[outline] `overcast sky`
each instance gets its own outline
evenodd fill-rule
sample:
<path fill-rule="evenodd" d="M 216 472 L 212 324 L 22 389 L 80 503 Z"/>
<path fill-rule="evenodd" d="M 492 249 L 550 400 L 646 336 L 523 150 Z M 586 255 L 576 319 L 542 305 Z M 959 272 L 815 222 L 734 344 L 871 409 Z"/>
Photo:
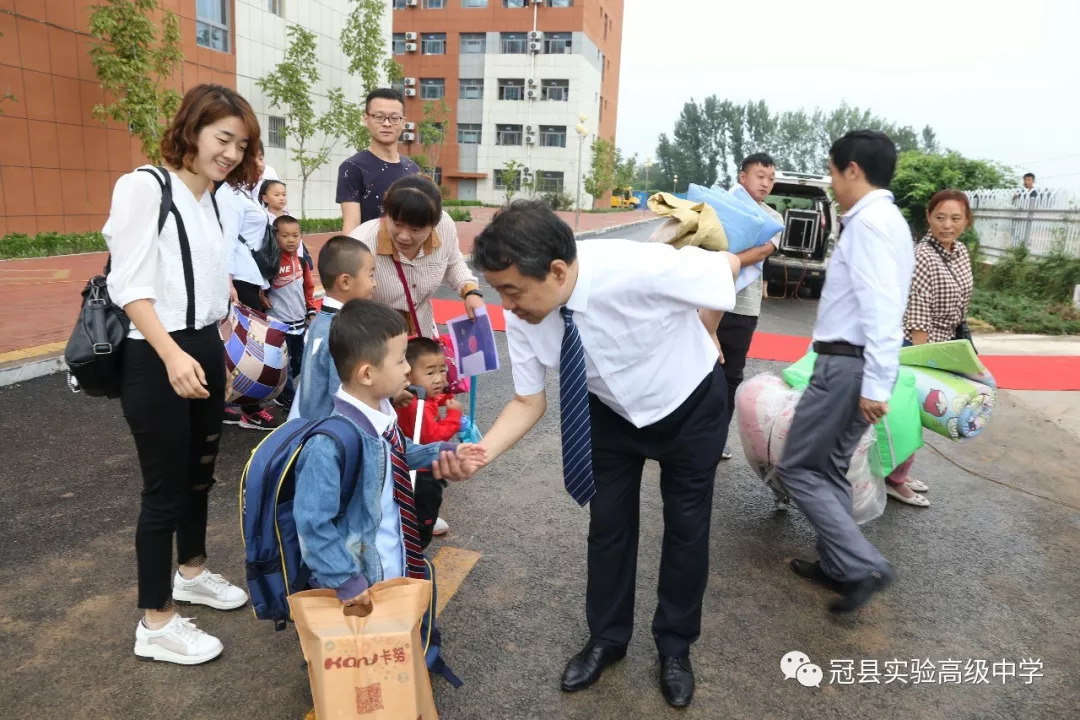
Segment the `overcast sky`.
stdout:
<path fill-rule="evenodd" d="M 942 144 L 969 156 L 995 160 L 1038 175 L 1038 185 L 1080 188 L 1080 3 L 1076 0 L 909 0 L 903 3 L 878 0 L 626 0 L 617 135 L 619 147 L 642 158 L 654 155 L 658 134 L 671 131 L 684 102 L 713 94 L 736 101 L 763 99 L 775 110 L 837 106 L 843 101 L 868 109 L 897 123 L 934 127 Z"/>

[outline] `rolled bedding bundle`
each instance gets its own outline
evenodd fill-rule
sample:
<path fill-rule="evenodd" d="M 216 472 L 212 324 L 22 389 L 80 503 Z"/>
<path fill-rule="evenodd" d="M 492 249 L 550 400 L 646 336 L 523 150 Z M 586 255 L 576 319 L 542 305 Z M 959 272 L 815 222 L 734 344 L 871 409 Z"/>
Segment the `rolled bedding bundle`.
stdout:
<path fill-rule="evenodd" d="M 962 376 L 940 370 L 921 367 L 909 368 L 914 375 L 922 425 L 933 432 L 956 441 L 962 441 L 978 436 L 992 414 L 996 399 L 996 392 L 994 388 Z"/>
<path fill-rule="evenodd" d="M 783 492 L 782 479 L 776 483 L 774 468 L 780 461 L 802 391 L 792 389 L 781 378 L 765 373 L 742 382 L 736 394 L 736 413 L 737 425 L 747 461 L 757 474 L 778 494 Z M 852 503 L 853 517 L 861 525 L 878 517 L 885 511 L 886 497 L 883 477 L 874 456 L 877 451 L 877 436 L 874 429 L 870 427 L 861 439 L 853 455 L 846 477 L 852 488 Z"/>
<path fill-rule="evenodd" d="M 975 352 L 968 340 L 956 340 L 946 342 L 920 345 L 903 348 L 900 352 L 900 362 L 914 373 L 922 425 L 933 432 L 956 441 L 962 441 L 978 436 L 989 420 L 996 402 L 996 381 Z"/>

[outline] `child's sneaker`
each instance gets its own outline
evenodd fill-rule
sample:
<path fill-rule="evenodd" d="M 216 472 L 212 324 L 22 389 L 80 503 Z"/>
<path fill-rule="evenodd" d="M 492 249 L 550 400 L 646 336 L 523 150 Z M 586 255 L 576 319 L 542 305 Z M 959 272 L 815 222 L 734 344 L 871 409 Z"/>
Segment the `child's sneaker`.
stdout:
<path fill-rule="evenodd" d="M 211 573 L 206 569 L 201 574 L 192 580 L 187 580 L 177 571 L 173 583 L 173 600 L 178 603 L 201 604 L 220 610 L 230 610 L 238 608 L 247 603 L 248 597 L 245 591 L 233 585 L 219 575 Z"/>
<path fill-rule="evenodd" d="M 243 414 L 240 408 L 234 405 L 227 405 L 224 410 L 223 424 L 236 425 L 241 424 Z"/>
<path fill-rule="evenodd" d="M 184 665 L 195 665 L 207 662 L 219 656 L 223 650 L 223 646 L 217 638 L 200 630 L 188 619 L 177 614 L 160 630 L 151 630 L 141 621 L 137 624 L 134 652 L 139 659 L 163 661 Z"/>
<path fill-rule="evenodd" d="M 449 527 L 447 522 L 438 516 L 433 526 L 432 535 L 435 536 L 443 536 L 449 532 Z"/>
<path fill-rule="evenodd" d="M 270 431 L 275 429 L 286 422 L 287 417 L 281 410 L 281 408 L 272 405 L 253 413 L 243 413 L 239 425 L 243 428 Z"/>

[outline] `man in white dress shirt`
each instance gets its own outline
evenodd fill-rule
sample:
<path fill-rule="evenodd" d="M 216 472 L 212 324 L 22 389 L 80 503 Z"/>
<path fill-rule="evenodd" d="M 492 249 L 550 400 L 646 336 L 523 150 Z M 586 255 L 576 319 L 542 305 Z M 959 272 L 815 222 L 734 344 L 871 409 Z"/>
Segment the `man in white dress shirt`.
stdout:
<path fill-rule="evenodd" d="M 490 461 L 518 442 L 546 413 L 545 374 L 548 369 L 559 370 L 564 487 L 579 505 L 590 504 L 586 609 L 590 638 L 584 649 L 570 659 L 562 677 L 561 689 L 571 693 L 597 682 L 604 668 L 625 655 L 633 627 L 641 473 L 646 458 L 660 461 L 665 526 L 653 636 L 661 659 L 660 688 L 669 704 L 680 707 L 690 704 L 694 686 L 688 650 L 700 633 L 701 605 L 708 574 L 708 544 L 714 477 L 727 434 L 726 384 L 716 348 L 698 316 L 698 309 L 731 310 L 735 304 L 734 277 L 741 266 L 736 256 L 690 247 L 678 250 L 666 245 L 602 239 L 577 244 L 570 228 L 542 203 L 520 201 L 499 212 L 476 240 L 472 261 L 501 296 L 507 315 L 507 334 L 516 394 L 482 440 Z"/>
<path fill-rule="evenodd" d="M 893 570 L 879 551 L 864 537 L 852 516 L 851 487 L 845 476 L 855 447 L 868 427 L 886 414 L 898 370 L 898 354 L 903 341 L 902 322 L 915 262 L 911 232 L 888 190 L 896 164 L 896 146 L 883 132 L 852 131 L 835 142 L 830 151 L 830 173 L 836 202 L 847 210 L 841 218 L 842 231 L 831 258 L 813 333 L 814 348 L 818 355 L 810 385 L 798 404 L 778 471 L 785 487 L 818 532 L 819 561 L 792 560 L 792 569 L 801 576 L 826 585 L 842 596 L 829 606 L 835 613 L 859 608 L 893 579 Z"/>

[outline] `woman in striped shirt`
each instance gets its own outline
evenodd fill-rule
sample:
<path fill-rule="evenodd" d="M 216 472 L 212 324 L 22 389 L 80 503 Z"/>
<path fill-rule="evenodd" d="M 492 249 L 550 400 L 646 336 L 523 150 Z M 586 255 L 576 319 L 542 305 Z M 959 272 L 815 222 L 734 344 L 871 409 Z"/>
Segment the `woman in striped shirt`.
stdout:
<path fill-rule="evenodd" d="M 442 284 L 452 288 L 463 300 L 466 313 L 471 317 L 484 303 L 476 278 L 468 267 L 459 247 L 455 224 L 449 216 L 443 212 L 440 191 L 432 181 L 422 175 L 411 175 L 399 179 L 390 186 L 384 198 L 382 218 L 364 222 L 349 234 L 366 244 L 376 257 L 376 284 L 374 299 L 405 314 L 410 333 L 437 339 L 438 335 L 430 300 Z M 411 303 L 420 327 L 414 327 Z"/>
<path fill-rule="evenodd" d="M 957 340 L 959 326 L 965 322 L 973 288 L 973 277 L 970 259 L 966 247 L 958 239 L 972 220 L 968 198 L 962 191 L 947 189 L 935 194 L 928 203 L 929 232 L 915 248 L 915 265 L 907 308 L 903 321 L 906 346 Z M 908 477 L 914 456 L 894 470 L 887 478 L 887 494 L 901 502 L 920 507 L 929 507 L 929 500 L 918 493 L 929 490 L 925 483 Z"/>

